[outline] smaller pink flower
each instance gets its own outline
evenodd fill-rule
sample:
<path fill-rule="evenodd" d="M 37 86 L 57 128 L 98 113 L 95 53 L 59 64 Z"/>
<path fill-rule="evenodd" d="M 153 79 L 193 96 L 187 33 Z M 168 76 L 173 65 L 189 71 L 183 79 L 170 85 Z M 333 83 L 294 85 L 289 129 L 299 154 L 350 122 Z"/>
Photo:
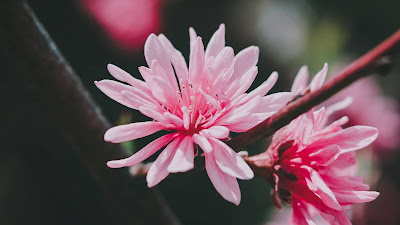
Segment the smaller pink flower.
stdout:
<path fill-rule="evenodd" d="M 252 46 L 241 51 L 235 55 L 233 49 L 225 45 L 225 27 L 222 23 L 219 28 L 212 37 L 205 50 L 201 37 L 197 36 L 194 29 L 190 28 L 190 44 L 191 48 L 189 68 L 182 55 L 163 34 L 157 35 L 151 34 L 148 38 L 145 45 L 145 57 L 149 67 L 142 66 L 139 69 L 144 81 L 138 80 L 114 65 L 109 65 L 108 70 L 117 79 L 128 84 L 107 80 L 103 80 L 95 83 L 97 87 L 112 99 L 149 117 L 153 121 L 139 122 L 113 127 L 105 133 L 104 139 L 109 142 L 118 143 L 141 138 L 162 130 L 170 132 L 147 145 L 129 158 L 111 161 L 106 164 L 112 168 L 126 167 L 138 164 L 166 146 L 149 169 L 147 176 L 147 183 L 149 187 L 153 187 L 167 177 L 169 173 L 185 172 L 194 168 L 194 157 L 198 154 L 197 147 L 201 148 L 205 156 L 205 165 L 207 173 L 216 190 L 227 200 L 237 205 L 240 201 L 241 196 L 237 178 L 245 180 L 250 179 L 254 176 L 253 172 L 242 158 L 221 140 L 229 138 L 230 132 L 242 132 L 247 131 L 272 115 L 294 97 L 289 91 L 266 95 L 276 82 L 278 76 L 276 71 L 262 84 L 253 91 L 246 93 L 257 75 L 258 47 Z"/>
<path fill-rule="evenodd" d="M 132 50 L 141 49 L 148 35 L 159 30 L 160 22 L 160 11 L 162 0 L 80 0 L 83 7 L 101 26 L 107 33 L 119 46 L 125 50 Z"/>
<path fill-rule="evenodd" d="M 353 97 L 354 102 L 348 107 L 331 115 L 331 119 L 336 119 L 346 115 L 349 117 L 349 125 L 367 125 L 375 127 L 379 130 L 379 135 L 375 142 L 372 145 L 375 152 L 382 156 L 383 156 L 389 152 L 398 149 L 400 146 L 400 139 L 398 138 L 400 135 L 400 116 L 398 103 L 392 99 L 383 95 L 377 82 L 371 77 L 367 77 L 357 81 L 336 95 L 324 105 L 344 99 L 347 96 Z"/>
<path fill-rule="evenodd" d="M 347 106 L 352 102 L 348 98 L 341 102 L 318 110 L 312 109 L 297 118 L 277 132 L 274 136 L 271 144 L 266 153 L 273 155 L 274 163 L 271 169 L 273 175 L 272 182 L 275 186 L 273 195 L 276 207 L 281 207 L 280 200 L 292 205 L 293 213 L 291 223 L 296 225 L 315 224 L 352 224 L 344 212 L 353 204 L 372 201 L 378 196 L 379 192 L 369 191 L 369 186 L 364 183 L 362 178 L 355 175 L 357 169 L 354 151 L 367 146 L 375 140 L 378 133 L 376 128 L 365 126 L 354 126 L 344 129 L 340 127 L 348 121 L 348 117 L 343 117 L 331 124 L 327 124 L 328 116 L 334 112 Z M 323 69 L 316 75 L 307 89 L 308 72 L 306 67 L 301 68 L 295 79 L 292 89 L 293 94 L 301 94 L 306 91 L 312 92 L 321 87 L 324 82 L 327 71 L 327 64 Z"/>

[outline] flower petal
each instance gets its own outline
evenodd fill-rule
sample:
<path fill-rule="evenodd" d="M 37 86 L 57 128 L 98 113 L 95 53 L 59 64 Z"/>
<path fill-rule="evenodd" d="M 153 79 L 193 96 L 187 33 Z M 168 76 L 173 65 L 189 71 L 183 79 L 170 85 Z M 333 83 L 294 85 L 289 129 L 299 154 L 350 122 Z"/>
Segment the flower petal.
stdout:
<path fill-rule="evenodd" d="M 222 172 L 219 168 L 216 163 L 213 154 L 209 154 L 205 153 L 206 160 L 205 158 L 206 164 L 206 170 L 209 177 L 213 185 L 217 191 L 224 199 L 237 205 L 240 203 L 241 197 L 239 186 L 237 181 L 236 178 Z"/>
<path fill-rule="evenodd" d="M 118 67 L 112 64 L 108 64 L 107 67 L 108 70 L 111 75 L 115 78 L 119 80 L 127 83 L 133 86 L 134 87 L 139 89 L 149 94 L 150 92 L 149 88 L 146 83 L 142 81 L 135 78 L 125 71 Z"/>
<path fill-rule="evenodd" d="M 179 90 L 173 69 L 170 61 L 166 51 L 164 47 L 156 35 L 152 34 L 147 38 L 144 48 L 144 52 L 147 64 L 151 67 L 154 60 L 159 61 L 160 65 L 165 72 L 170 84 L 171 84 L 175 91 Z"/>
<path fill-rule="evenodd" d="M 298 95 L 305 91 L 307 87 L 309 75 L 308 68 L 307 66 L 302 66 L 296 76 L 292 86 L 291 91 L 294 95 Z"/>
<path fill-rule="evenodd" d="M 225 173 L 231 176 L 244 180 L 252 179 L 254 176 L 253 172 L 245 161 L 235 152 L 228 146 L 224 143 L 214 138 L 211 142 L 214 148 L 213 152 L 215 159 L 215 161 L 219 168 Z"/>
<path fill-rule="evenodd" d="M 372 201 L 376 199 L 379 195 L 379 192 L 373 191 L 353 191 L 337 190 L 336 192 L 335 190 L 335 195 L 340 204 L 346 205 L 347 204 L 363 203 Z"/>
<path fill-rule="evenodd" d="M 147 136 L 161 130 L 165 129 L 165 126 L 157 122 L 152 122 L 148 121 L 150 122 L 140 122 L 123 125 L 118 126 L 111 128 L 107 130 L 104 136 L 104 140 L 110 142 L 114 143 L 118 143 L 126 141 L 133 140 L 143 137 Z"/>
<path fill-rule="evenodd" d="M 205 57 L 207 58 L 211 56 L 217 56 L 220 51 L 224 48 L 225 44 L 225 26 L 226 25 L 222 24 L 218 27 L 220 28 L 214 33 L 209 42 L 205 53 Z"/>
<path fill-rule="evenodd" d="M 206 137 L 203 136 L 195 133 L 193 136 L 193 142 L 199 145 L 202 150 L 206 153 L 209 153 L 213 151 L 213 147 L 212 146 Z"/>
<path fill-rule="evenodd" d="M 311 92 L 313 92 L 321 87 L 325 81 L 325 80 L 327 73 L 328 69 L 328 65 L 329 64 L 325 63 L 323 69 L 317 73 L 313 79 L 310 84 L 310 88 Z"/>
<path fill-rule="evenodd" d="M 225 139 L 229 137 L 229 130 L 227 127 L 223 126 L 213 126 L 207 129 L 204 129 L 199 132 L 200 134 L 201 135 L 208 138 Z"/>
<path fill-rule="evenodd" d="M 309 147 L 326 146 L 335 144 L 340 147 L 342 153 L 345 153 L 351 151 L 357 150 L 367 146 L 374 141 L 377 137 L 378 133 L 377 129 L 372 127 L 366 126 L 354 126 L 347 128 L 334 133 L 328 134 L 322 136 Z"/>
<path fill-rule="evenodd" d="M 231 78 L 230 83 L 232 83 L 236 80 L 241 78 L 243 74 L 244 74 L 251 68 L 257 64 L 259 55 L 259 48 L 255 46 L 251 46 L 246 48 L 241 51 L 235 56 L 234 63 L 234 72 Z"/>
<path fill-rule="evenodd" d="M 307 185 L 312 192 L 317 196 L 329 207 L 335 210 L 341 210 L 341 207 L 331 189 L 327 186 L 318 173 L 318 172 L 311 168 L 307 166 L 303 165 L 304 166 L 301 166 Z"/>
<path fill-rule="evenodd" d="M 170 173 L 185 172 L 194 168 L 194 151 L 192 138 L 190 136 L 186 136 L 179 145 L 172 160 L 168 166 L 167 169 Z"/>
<path fill-rule="evenodd" d="M 205 65 L 204 46 L 202 40 L 199 36 L 191 48 L 190 56 L 189 69 L 189 81 L 193 86 L 195 91 L 197 88 L 201 86 L 202 81 L 204 74 L 205 69 Z"/>
<path fill-rule="evenodd" d="M 122 84 L 122 83 L 110 80 L 104 80 L 100 81 L 96 81 L 94 82 L 97 87 L 105 94 L 112 99 L 123 105 L 124 105 L 130 108 L 137 109 L 139 106 L 133 103 L 127 99 L 122 95 L 122 91 L 128 91 L 132 89 L 132 87 L 128 85 Z"/>
<path fill-rule="evenodd" d="M 158 35 L 160 41 L 164 47 L 168 55 L 176 73 L 178 80 L 183 79 L 183 80 L 187 80 L 188 72 L 188 70 L 186 62 L 181 52 L 174 48 L 174 47 L 170 41 L 162 34 Z"/>
<path fill-rule="evenodd" d="M 107 162 L 107 166 L 111 168 L 117 168 L 129 166 L 132 166 L 141 162 L 149 157 L 159 150 L 176 137 L 176 133 L 171 133 L 173 134 L 168 134 L 161 137 L 153 141 L 137 152 L 133 155 L 127 158 L 119 160 L 115 160 Z"/>
<path fill-rule="evenodd" d="M 178 136 L 169 144 L 167 146 L 160 154 L 151 166 L 147 174 L 147 175 L 146 179 L 148 187 L 153 187 L 156 185 L 168 176 L 169 172 L 167 168 L 170 163 L 172 160 L 177 148 L 181 142 L 182 138 Z"/>

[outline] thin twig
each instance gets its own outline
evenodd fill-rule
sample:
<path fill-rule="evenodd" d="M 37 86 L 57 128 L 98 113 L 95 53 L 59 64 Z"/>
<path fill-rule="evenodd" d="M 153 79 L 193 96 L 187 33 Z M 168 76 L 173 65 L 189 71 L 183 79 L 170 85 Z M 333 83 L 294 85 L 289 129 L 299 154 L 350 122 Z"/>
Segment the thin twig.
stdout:
<path fill-rule="evenodd" d="M 14 65 L 22 77 L 27 90 L 33 99 L 38 101 L 40 107 L 54 125 L 73 147 L 77 155 L 104 191 L 112 204 L 110 210 L 117 213 L 114 219 L 115 224 L 178 224 L 177 220 L 163 200 L 160 194 L 154 190 L 138 187 L 129 174 L 128 169 L 112 170 L 106 167 L 106 161 L 113 158 L 127 157 L 126 153 L 120 145 L 107 143 L 103 139 L 103 133 L 111 126 L 101 113 L 99 109 L 83 86 L 79 78 L 63 57 L 43 27 L 24 0 L 2 0 L 0 4 L 0 46 L 2 50 Z"/>
<path fill-rule="evenodd" d="M 358 79 L 373 73 L 386 73 L 392 64 L 392 54 L 396 51 L 400 44 L 400 30 L 399 30 L 383 42 L 352 63 L 343 70 L 334 78 L 325 84 L 319 89 L 314 92 L 306 94 L 291 102 L 280 110 L 275 114 L 255 127 L 246 132 L 241 134 L 226 143 L 237 152 L 243 150 L 247 147 L 262 139 L 270 136 L 279 129 L 288 124 L 294 119 L 319 104 L 326 100 Z"/>

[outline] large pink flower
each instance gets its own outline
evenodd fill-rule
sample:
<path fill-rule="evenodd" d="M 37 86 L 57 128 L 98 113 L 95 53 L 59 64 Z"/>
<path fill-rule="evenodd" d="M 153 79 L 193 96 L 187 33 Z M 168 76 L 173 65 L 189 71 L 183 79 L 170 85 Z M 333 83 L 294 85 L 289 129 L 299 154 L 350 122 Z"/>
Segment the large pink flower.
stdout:
<path fill-rule="evenodd" d="M 327 119 L 330 114 L 349 105 L 352 102 L 347 99 L 336 104 L 316 110 L 312 109 L 294 120 L 275 134 L 272 142 L 266 153 L 273 156 L 275 161 L 271 169 L 273 176 L 275 203 L 280 208 L 280 200 L 291 204 L 293 210 L 292 223 L 297 225 L 310 224 L 351 224 L 344 211 L 349 209 L 352 204 L 372 201 L 380 194 L 369 190 L 369 186 L 363 183 L 363 178 L 355 176 L 356 170 L 355 151 L 368 145 L 376 139 L 378 133 L 376 128 L 365 126 L 354 126 L 344 129 L 340 127 L 348 121 L 347 116 L 327 125 Z M 307 89 L 308 72 L 306 66 L 301 69 L 292 86 L 292 93 L 301 94 L 306 91 L 314 91 L 322 86 L 327 72 L 327 65 L 315 76 Z"/>
<path fill-rule="evenodd" d="M 147 181 L 149 188 L 154 186 L 167 177 L 169 173 L 184 172 L 190 170 L 194 167 L 194 157 L 197 153 L 197 144 L 204 151 L 207 173 L 215 188 L 227 200 L 239 205 L 240 199 L 240 191 L 236 178 L 243 179 L 250 179 L 254 176 L 252 171 L 242 158 L 221 140 L 228 138 L 230 131 L 237 132 L 243 132 L 253 127 L 273 114 L 288 102 L 294 96 L 289 92 L 283 92 L 265 96 L 275 83 L 277 79 L 277 73 L 273 73 L 264 83 L 250 93 L 245 93 L 252 83 L 257 73 L 257 65 L 259 50 L 255 45 L 244 49 L 235 56 L 232 47 L 225 47 L 225 28 L 222 24 L 211 39 L 205 52 L 202 39 L 190 28 L 190 42 L 191 47 L 189 68 L 180 52 L 174 48 L 168 39 L 162 34 L 157 36 L 153 34 L 149 36 L 145 44 L 145 58 L 150 68 L 140 66 L 139 70 L 145 82 L 134 78 L 118 67 L 109 64 L 108 70 L 117 79 L 130 85 L 108 80 L 95 82 L 98 88 L 111 98 L 126 106 L 138 110 L 145 115 L 153 119 L 153 121 L 141 122 L 118 126 L 108 130 L 105 135 L 105 141 L 117 143 L 140 138 L 154 133 L 161 130 L 167 130 L 172 132 L 155 140 L 129 158 L 107 162 L 107 165 L 112 168 L 131 166 L 141 162 L 162 148 L 166 146 L 149 169 L 147 176 Z"/>

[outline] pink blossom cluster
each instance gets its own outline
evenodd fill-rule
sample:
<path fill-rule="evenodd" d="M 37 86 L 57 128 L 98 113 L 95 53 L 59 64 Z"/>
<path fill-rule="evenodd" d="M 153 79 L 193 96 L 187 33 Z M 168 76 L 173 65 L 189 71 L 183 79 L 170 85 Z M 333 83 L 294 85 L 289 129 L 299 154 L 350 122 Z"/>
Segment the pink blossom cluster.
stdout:
<path fill-rule="evenodd" d="M 258 47 L 252 46 L 241 51 L 235 55 L 233 49 L 225 45 L 225 28 L 223 23 L 212 37 L 205 50 L 201 39 L 191 27 L 190 32 L 190 58 L 188 67 L 182 55 L 163 34 L 157 35 L 151 34 L 145 43 L 144 52 L 148 67 L 141 66 L 139 70 L 144 81 L 135 78 L 121 69 L 113 65 L 108 65 L 108 69 L 111 75 L 120 82 L 109 80 L 103 80 L 95 83 L 98 88 L 111 98 L 126 106 L 139 111 L 153 120 L 144 122 L 139 122 L 113 127 L 106 132 L 104 137 L 106 141 L 117 143 L 140 138 L 162 130 L 171 132 L 152 142 L 130 157 L 125 159 L 111 161 L 106 164 L 112 168 L 132 166 L 141 162 L 166 146 L 149 169 L 147 176 L 148 187 L 154 187 L 171 173 L 185 172 L 194 168 L 194 158 L 198 153 L 198 145 L 204 153 L 207 173 L 216 190 L 227 200 L 235 204 L 239 204 L 241 196 L 237 178 L 246 180 L 254 177 L 253 172 L 243 159 L 226 144 L 221 140 L 228 139 L 230 132 L 244 132 L 255 126 L 272 115 L 293 98 L 292 92 L 282 92 L 266 95 L 275 83 L 278 77 L 276 72 L 272 73 L 266 81 L 251 92 L 246 93 L 256 76 L 258 71 L 257 66 L 259 51 Z"/>
<path fill-rule="evenodd" d="M 310 224 L 333 224 L 342 225 L 351 223 L 345 212 L 352 204 L 372 201 L 378 196 L 379 192 L 369 191 L 369 186 L 365 184 L 363 178 L 356 176 L 357 167 L 355 159 L 355 151 L 365 147 L 374 141 L 377 137 L 377 129 L 369 126 L 352 126 L 344 129 L 340 128 L 349 120 L 346 116 L 327 125 L 328 117 L 336 111 L 345 108 L 352 102 L 348 98 L 343 101 L 317 110 L 314 108 L 303 114 L 275 133 L 271 144 L 267 151 L 275 159 L 271 169 L 273 174 L 272 181 L 274 185 L 273 198 L 275 205 L 281 209 L 281 200 L 291 205 L 293 212 L 291 224 L 301 225 Z M 301 68 L 292 87 L 292 93 L 298 95 L 308 91 L 312 92 L 321 87 L 324 82 L 327 71 L 327 64 L 315 77 L 308 87 L 308 71 L 306 67 Z"/>
<path fill-rule="evenodd" d="M 259 50 L 256 46 L 250 46 L 235 55 L 232 48 L 225 45 L 225 26 L 222 24 L 212 37 L 205 50 L 202 40 L 191 27 L 189 31 L 190 39 L 189 67 L 182 55 L 163 34 L 157 35 L 151 34 L 145 43 L 144 52 L 148 67 L 139 67 L 139 71 L 144 81 L 137 79 L 114 65 L 108 65 L 109 73 L 119 81 L 103 80 L 95 83 L 97 87 L 112 99 L 149 117 L 151 121 L 139 122 L 113 127 L 105 133 L 104 139 L 109 142 L 118 143 L 144 137 L 163 130 L 169 132 L 156 139 L 130 157 L 123 159 L 110 161 L 106 164 L 112 168 L 134 166 L 163 149 L 149 169 L 146 180 L 149 187 L 157 185 L 171 173 L 185 172 L 194 168 L 194 159 L 196 155 L 204 154 L 206 171 L 213 185 L 222 197 L 236 205 L 240 203 L 241 196 L 237 178 L 244 180 L 253 178 L 254 174 L 244 159 L 240 156 L 223 141 L 229 138 L 230 132 L 245 132 L 270 117 L 296 96 L 315 91 L 323 85 L 328 69 L 326 64 L 308 85 L 308 71 L 306 67 L 301 68 L 294 82 L 291 92 L 282 92 L 266 95 L 277 81 L 278 76 L 276 72 L 272 73 L 265 82 L 251 92 L 247 93 L 258 72 L 257 66 Z M 352 204 L 373 201 L 379 193 L 371 191 L 362 178 L 356 176 L 355 151 L 368 145 L 377 138 L 377 128 L 365 126 L 353 126 L 342 129 L 348 118 L 344 117 L 328 125 L 328 117 L 333 113 L 348 106 L 352 101 L 348 99 L 319 109 L 312 108 L 275 133 L 271 144 L 265 153 L 247 158 L 265 165 L 266 173 L 274 187 L 273 192 L 274 205 L 281 208 L 281 201 L 291 204 L 293 211 L 292 224 L 351 224 L 345 213 Z"/>

